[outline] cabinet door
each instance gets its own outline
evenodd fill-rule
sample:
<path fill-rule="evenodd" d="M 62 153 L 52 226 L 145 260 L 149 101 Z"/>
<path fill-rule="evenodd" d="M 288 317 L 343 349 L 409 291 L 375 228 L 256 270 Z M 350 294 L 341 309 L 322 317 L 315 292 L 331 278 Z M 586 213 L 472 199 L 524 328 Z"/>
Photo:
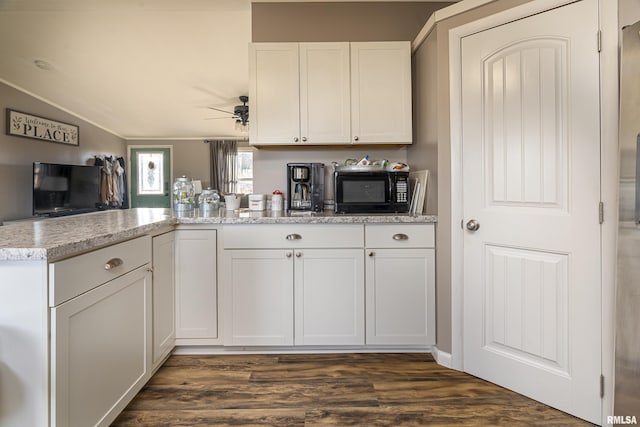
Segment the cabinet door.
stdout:
<path fill-rule="evenodd" d="M 215 339 L 218 335 L 217 293 L 216 230 L 179 230 L 175 232 L 176 244 L 175 262 L 176 274 L 176 338 Z"/>
<path fill-rule="evenodd" d="M 300 137 L 299 105 L 299 76 L 298 43 L 259 43 L 250 45 L 249 71 L 250 143 L 256 145 L 281 144 L 294 144 L 299 143 Z"/>
<path fill-rule="evenodd" d="M 412 143 L 411 75 L 410 42 L 365 42 L 363 43 L 351 43 L 351 85 L 352 107 L 352 139 L 354 143 Z"/>
<path fill-rule="evenodd" d="M 224 308 L 225 310 L 224 345 L 293 345 L 293 291 L 293 259 L 291 250 L 225 250 L 227 274 Z"/>
<path fill-rule="evenodd" d="M 367 344 L 412 345 L 435 345 L 435 294 L 434 249 L 368 249 L 366 260 L 366 318 Z"/>
<path fill-rule="evenodd" d="M 152 246 L 153 278 L 152 306 L 153 314 L 153 365 L 154 369 L 171 351 L 174 347 L 175 341 L 175 273 L 174 269 L 175 257 L 174 247 L 175 243 L 174 232 L 170 232 L 154 237 Z"/>
<path fill-rule="evenodd" d="M 297 249 L 295 253 L 295 345 L 364 345 L 364 265 L 362 249 Z"/>
<path fill-rule="evenodd" d="M 300 59 L 300 112 L 301 142 L 311 144 L 349 144 L 351 132 L 350 119 L 350 51 L 348 42 L 342 43 L 301 43 L 299 47 Z"/>
<path fill-rule="evenodd" d="M 150 341 L 151 309 L 151 276 L 146 266 L 135 270 L 51 309 L 52 329 L 51 343 L 52 371 L 51 379 L 52 399 L 52 423 L 57 426 L 108 426 L 150 377 Z"/>

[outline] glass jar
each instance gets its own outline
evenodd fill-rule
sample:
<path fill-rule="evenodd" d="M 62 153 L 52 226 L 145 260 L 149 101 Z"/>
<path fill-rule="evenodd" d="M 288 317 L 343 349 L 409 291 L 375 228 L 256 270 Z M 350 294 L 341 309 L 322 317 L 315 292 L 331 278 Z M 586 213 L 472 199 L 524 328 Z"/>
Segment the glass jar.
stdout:
<path fill-rule="evenodd" d="M 216 189 L 211 189 L 210 187 L 204 190 L 203 190 L 199 197 L 199 204 L 200 212 L 203 214 L 209 213 L 218 209 L 220 202 L 220 196 Z"/>
<path fill-rule="evenodd" d="M 194 209 L 195 193 L 195 187 L 191 179 L 183 175 L 182 177 L 176 178 L 173 186 L 174 204 L 174 210 L 179 211 L 189 211 Z"/>

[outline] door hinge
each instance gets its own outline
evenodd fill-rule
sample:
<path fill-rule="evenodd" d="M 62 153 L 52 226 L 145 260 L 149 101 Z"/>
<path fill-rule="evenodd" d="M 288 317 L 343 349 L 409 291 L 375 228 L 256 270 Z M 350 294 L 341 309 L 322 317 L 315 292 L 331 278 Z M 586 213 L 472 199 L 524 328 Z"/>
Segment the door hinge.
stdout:
<path fill-rule="evenodd" d="M 604 220 L 604 204 L 601 200 L 599 203 L 598 212 L 599 224 L 603 224 Z"/>
<path fill-rule="evenodd" d="M 600 52 L 601 52 L 602 46 L 602 31 L 600 30 L 598 30 L 597 35 L 597 51 Z"/>
<path fill-rule="evenodd" d="M 604 398 L 604 387 L 605 379 L 603 375 L 601 373 L 600 380 L 600 397 L 603 398 Z"/>

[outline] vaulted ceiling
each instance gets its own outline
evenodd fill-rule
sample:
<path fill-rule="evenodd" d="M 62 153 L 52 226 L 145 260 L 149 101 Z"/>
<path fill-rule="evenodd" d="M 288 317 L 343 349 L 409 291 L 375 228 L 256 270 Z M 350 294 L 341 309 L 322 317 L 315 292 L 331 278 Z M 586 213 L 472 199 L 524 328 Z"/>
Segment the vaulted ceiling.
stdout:
<path fill-rule="evenodd" d="M 235 120 L 228 114 L 207 108 L 212 107 L 232 111 L 240 102 L 238 96 L 248 94 L 248 44 L 251 38 L 251 0 L 3 0 L 0 5 L 0 80 L 45 100 L 124 138 L 198 138 L 216 136 L 243 136 L 234 129 Z"/>

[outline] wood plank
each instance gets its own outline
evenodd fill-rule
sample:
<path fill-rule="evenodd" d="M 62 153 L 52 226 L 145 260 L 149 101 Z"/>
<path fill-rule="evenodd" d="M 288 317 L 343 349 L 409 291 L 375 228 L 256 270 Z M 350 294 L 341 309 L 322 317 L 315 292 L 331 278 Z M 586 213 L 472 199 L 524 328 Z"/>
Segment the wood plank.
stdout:
<path fill-rule="evenodd" d="M 527 426 L 538 425 L 582 426 L 590 424 L 508 390 L 461 372 L 445 368 L 435 363 L 429 354 L 419 353 L 389 354 L 348 354 L 171 356 L 113 424 L 117 426 L 255 426 L 262 425 L 285 426 L 387 426 L 397 427 L 423 425 L 435 426 L 492 425 Z"/>

